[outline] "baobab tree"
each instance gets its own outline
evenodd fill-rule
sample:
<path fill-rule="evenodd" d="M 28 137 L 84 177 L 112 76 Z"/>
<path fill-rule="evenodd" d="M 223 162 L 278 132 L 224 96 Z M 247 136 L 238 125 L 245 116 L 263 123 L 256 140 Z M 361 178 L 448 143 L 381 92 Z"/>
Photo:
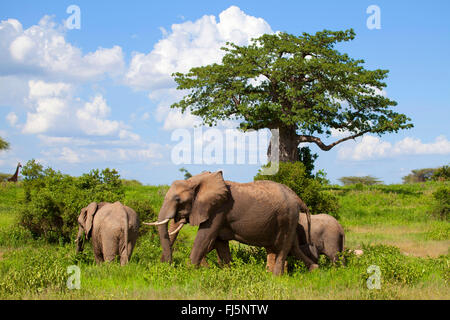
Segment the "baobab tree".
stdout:
<path fill-rule="evenodd" d="M 245 131 L 251 129 L 257 130 L 265 128 L 279 130 L 279 149 L 280 161 L 297 161 L 299 157 L 298 148 L 299 143 L 313 143 L 326 152 L 342 142 L 370 133 L 379 135 L 413 127 L 408 117 L 391 109 L 398 104 L 384 95 L 382 90 L 387 86 L 383 81 L 387 76 L 388 70 L 368 70 L 363 67 L 364 61 L 353 59 L 335 49 L 336 44 L 354 39 L 356 33 L 351 29 L 343 31 L 333 31 L 325 30 L 312 35 L 307 33 L 297 36 L 286 33 L 266 34 L 252 41 L 249 45 L 243 46 L 227 43 L 221 63 L 192 68 L 188 73 L 173 73 L 178 89 L 187 90 L 187 94 L 179 101 L 171 106 L 201 117 L 204 125 L 213 126 L 221 120 L 233 119 L 239 121 L 239 128 Z M 328 144 L 323 141 L 323 137 L 330 137 L 334 129 L 348 135 Z"/>

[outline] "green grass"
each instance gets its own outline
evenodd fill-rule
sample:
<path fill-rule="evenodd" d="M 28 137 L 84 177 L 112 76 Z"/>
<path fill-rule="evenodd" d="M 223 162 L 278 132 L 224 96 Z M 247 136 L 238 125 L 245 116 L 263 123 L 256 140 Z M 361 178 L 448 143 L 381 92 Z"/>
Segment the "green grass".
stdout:
<path fill-rule="evenodd" d="M 74 244 L 52 245 L 33 239 L 27 231 L 17 225 L 18 210 L 23 191 L 19 185 L 8 184 L 0 186 L 0 299 L 7 299 L 449 299 L 450 262 L 448 249 L 450 245 L 449 222 L 436 219 L 430 213 L 433 206 L 432 192 L 438 187 L 438 182 L 417 185 L 373 186 L 357 190 L 353 187 L 333 187 L 328 190 L 337 195 L 341 204 L 340 221 L 346 231 L 346 247 L 351 249 L 362 248 L 365 252 L 360 258 L 346 252 L 347 266 L 333 266 L 325 259 L 321 258 L 319 271 L 307 272 L 302 263 L 290 260 L 289 273 L 277 278 L 265 271 L 265 250 L 242 245 L 232 242 L 233 264 L 229 267 L 219 268 L 213 251 L 207 256 L 210 268 L 193 268 L 189 262 L 189 254 L 196 232 L 196 228 L 186 226 L 181 232 L 174 251 L 174 261 L 172 265 L 159 262 L 161 251 L 158 238 L 153 232 L 143 235 L 138 241 L 130 263 L 122 268 L 117 262 L 96 265 L 89 244 L 82 255 L 76 255 Z M 148 199 L 156 213 L 160 209 L 167 186 L 142 186 L 133 184 L 126 186 L 125 199 Z M 367 290 L 366 281 L 370 274 L 366 272 L 369 265 L 378 265 L 382 271 L 381 290 Z M 67 269 L 72 264 L 81 268 L 81 290 L 70 290 L 66 289 Z"/>

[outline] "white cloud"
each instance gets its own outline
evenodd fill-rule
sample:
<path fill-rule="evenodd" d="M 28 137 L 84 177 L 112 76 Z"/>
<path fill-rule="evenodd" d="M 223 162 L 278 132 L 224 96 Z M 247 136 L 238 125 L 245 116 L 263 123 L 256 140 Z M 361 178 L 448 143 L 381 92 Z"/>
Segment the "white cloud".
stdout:
<path fill-rule="evenodd" d="M 80 158 L 77 153 L 73 150 L 67 147 L 63 147 L 61 153 L 61 157 L 60 155 L 59 160 L 70 163 L 75 164 L 73 163 L 78 163 L 80 162 Z"/>
<path fill-rule="evenodd" d="M 32 111 L 27 113 L 27 119 L 22 131 L 24 133 L 31 134 L 42 133 L 59 128 L 63 127 L 67 124 L 69 120 L 68 116 L 69 112 L 68 97 L 70 96 L 72 89 L 71 85 L 64 83 L 46 83 L 42 81 L 36 81 L 30 80 L 28 84 L 29 88 L 28 103 L 31 105 Z"/>
<path fill-rule="evenodd" d="M 18 119 L 17 115 L 13 112 L 10 112 L 6 117 L 6 119 L 9 123 L 11 126 L 15 126 L 18 120 Z"/>
<path fill-rule="evenodd" d="M 84 102 L 78 97 L 73 96 L 73 86 L 62 82 L 51 82 L 37 81 L 29 80 L 29 87 L 28 102 L 30 110 L 27 114 L 27 120 L 21 132 L 28 134 L 37 134 L 41 141 L 48 145 L 77 143 L 83 145 L 87 145 L 86 139 L 76 139 L 75 136 L 103 137 L 114 140 L 103 140 L 104 143 L 127 145 L 139 142 L 141 136 L 130 131 L 126 125 L 120 121 L 108 119 L 111 113 L 111 109 L 108 105 L 105 98 L 100 94 L 96 95 L 88 101 Z"/>
<path fill-rule="evenodd" d="M 106 101 L 101 95 L 97 95 L 91 102 L 87 102 L 82 109 L 80 109 L 75 113 L 79 121 L 79 124 L 84 133 L 88 135 L 97 135 L 102 136 L 111 135 L 120 131 L 121 124 L 117 121 L 104 119 L 109 115 L 111 110 L 106 103 Z"/>
<path fill-rule="evenodd" d="M 266 33 L 273 33 L 271 27 L 264 19 L 251 16 L 246 14 L 236 6 L 232 6 L 219 14 L 218 19 L 211 15 L 206 15 L 195 21 L 189 21 L 172 25 L 170 31 L 163 32 L 163 38 L 156 43 L 152 51 L 146 54 L 138 52 L 134 53 L 125 77 L 126 83 L 134 89 L 147 90 L 151 91 L 149 95 L 151 99 L 159 101 L 156 117 L 159 121 L 164 121 L 163 128 L 167 130 L 192 127 L 200 122 L 199 118 L 192 115 L 188 112 L 182 114 L 177 110 L 170 110 L 169 106 L 183 96 L 183 92 L 174 90 L 176 86 L 171 73 L 178 72 L 187 72 L 193 67 L 220 62 L 224 54 L 220 48 L 224 46 L 227 41 L 242 45 L 248 44 L 250 40 Z"/>
<path fill-rule="evenodd" d="M 435 142 L 431 143 L 424 143 L 419 139 L 415 139 L 408 137 L 398 142 L 394 145 L 393 150 L 394 154 L 418 154 L 439 154 L 443 155 L 446 154 L 450 154 L 450 141 L 443 135 L 439 135 L 435 140 Z"/>
<path fill-rule="evenodd" d="M 250 40 L 263 34 L 273 32 L 267 22 L 262 19 L 247 15 L 236 6 L 232 6 L 220 13 L 218 23 L 215 16 L 206 15 L 194 22 L 189 21 L 179 24 L 173 24 L 170 32 L 163 33 L 165 37 L 156 44 L 151 52 L 147 54 L 135 52 L 131 61 L 129 69 L 126 75 L 126 81 L 132 88 L 151 90 L 174 87 L 174 83 L 171 76 L 172 72 L 186 72 L 193 67 L 210 64 L 221 60 L 223 53 L 220 49 L 228 41 L 241 45 L 247 44 Z"/>
<path fill-rule="evenodd" d="M 450 154 L 450 141 L 443 135 L 437 137 L 433 143 L 423 143 L 420 139 L 416 139 L 408 137 L 399 141 L 394 144 L 384 141 L 377 137 L 366 135 L 358 142 L 352 145 L 348 144 L 341 147 L 338 151 L 338 158 L 342 160 L 353 160 L 357 161 L 381 158 L 388 158 L 405 155 L 424 155 L 439 154 L 441 155 Z"/>
<path fill-rule="evenodd" d="M 117 46 L 110 48 L 99 48 L 95 51 L 83 55 L 81 49 L 74 46 L 66 41 L 64 27 L 53 22 L 51 16 L 44 16 L 38 24 L 24 30 L 20 22 L 14 19 L 0 21 L 0 71 L 4 74 L 28 74 L 51 77 L 55 77 L 64 79 L 85 80 L 98 78 L 105 74 L 118 75 L 124 71 L 124 59 L 121 47 Z"/>

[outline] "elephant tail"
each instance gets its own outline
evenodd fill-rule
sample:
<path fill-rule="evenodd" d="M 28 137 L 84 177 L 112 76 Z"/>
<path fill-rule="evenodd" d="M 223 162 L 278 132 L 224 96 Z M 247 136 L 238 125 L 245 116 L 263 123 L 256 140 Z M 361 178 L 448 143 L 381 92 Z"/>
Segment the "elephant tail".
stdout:
<path fill-rule="evenodd" d="M 344 251 L 345 238 L 345 234 L 343 233 L 342 233 L 340 235 L 340 245 L 339 249 L 341 253 L 342 252 Z"/>
<path fill-rule="evenodd" d="M 306 213 L 308 229 L 307 232 L 307 242 L 308 244 L 312 244 L 311 237 L 311 214 L 309 209 L 305 203 L 300 199 L 300 212 L 304 212 Z"/>
<path fill-rule="evenodd" d="M 308 226 L 308 243 L 311 244 L 312 244 L 311 237 L 311 214 L 308 208 L 306 207 L 307 212 Z"/>

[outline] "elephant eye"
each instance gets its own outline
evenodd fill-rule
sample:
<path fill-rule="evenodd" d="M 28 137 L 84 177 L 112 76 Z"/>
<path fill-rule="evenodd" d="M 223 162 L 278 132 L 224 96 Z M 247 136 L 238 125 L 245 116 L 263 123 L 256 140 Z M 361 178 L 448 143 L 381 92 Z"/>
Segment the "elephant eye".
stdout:
<path fill-rule="evenodd" d="M 174 198 L 175 201 L 179 203 L 180 202 L 180 198 L 177 194 Z"/>

